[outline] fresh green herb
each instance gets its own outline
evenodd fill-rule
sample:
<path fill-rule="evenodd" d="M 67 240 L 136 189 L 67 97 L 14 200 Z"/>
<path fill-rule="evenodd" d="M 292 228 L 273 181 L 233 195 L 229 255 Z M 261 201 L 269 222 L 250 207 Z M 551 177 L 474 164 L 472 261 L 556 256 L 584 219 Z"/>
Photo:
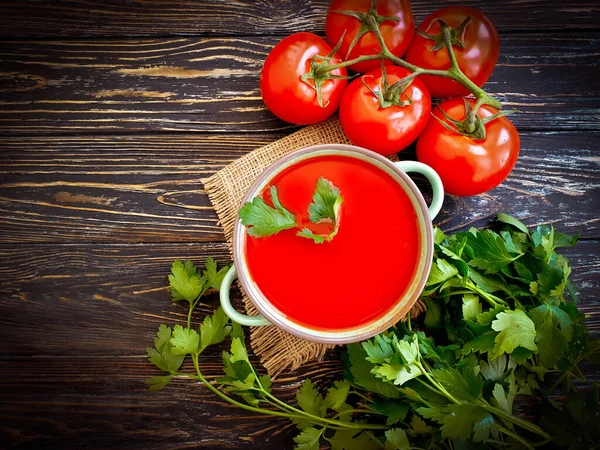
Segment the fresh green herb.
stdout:
<path fill-rule="evenodd" d="M 241 208 L 239 213 L 243 225 L 247 226 L 248 235 L 256 237 L 264 237 L 273 235 L 283 230 L 297 227 L 296 216 L 283 207 L 278 198 L 276 186 L 272 186 L 270 190 L 273 207 L 268 206 L 263 199 L 259 197 L 254 198 L 252 202 L 248 202 Z M 316 243 L 321 243 L 332 240 L 339 230 L 340 212 L 343 199 L 338 188 L 325 178 L 319 177 L 312 199 L 312 203 L 308 206 L 309 221 L 315 224 L 326 222 L 332 224 L 332 231 L 326 235 L 316 234 L 306 226 L 297 232 L 297 236 L 311 239 Z"/>
<path fill-rule="evenodd" d="M 448 236 L 436 228 L 434 262 L 423 296 L 428 310 L 424 319 L 408 321 L 362 343 L 348 345 L 343 352 L 344 377 L 325 389 L 305 379 L 297 393 L 295 406 L 277 399 L 268 374 L 260 374 L 250 361 L 240 325 L 230 323 L 221 309 L 205 319 L 198 330 L 191 328 L 189 319 L 195 305 L 209 287 L 217 288 L 227 267 L 219 270 L 211 259 L 202 273 L 190 262 L 174 262 L 170 279 L 173 301 L 185 300 L 190 306 L 187 327 L 161 325 L 148 354 L 149 361 L 164 373 L 147 380 L 151 390 L 163 389 L 174 376 L 197 379 L 222 399 L 247 411 L 289 418 L 297 427 L 296 449 L 318 450 L 324 442 L 333 449 L 445 449 L 568 448 L 575 450 L 598 448 L 600 414 L 597 389 L 577 389 L 573 381 L 587 382 L 578 365 L 585 359 L 600 364 L 600 344 L 585 328 L 585 317 L 575 306 L 575 290 L 568 279 L 571 272 L 568 261 L 555 250 L 576 243 L 576 238 L 555 232 L 552 227 L 541 226 L 530 232 L 522 223 L 509 216 L 499 214 L 498 229 L 472 230 Z M 224 375 L 214 384 L 207 381 L 200 370 L 200 357 L 208 347 L 219 344 L 229 337 L 229 351 L 222 352 Z M 520 417 L 514 409 L 517 396 L 541 396 L 541 413 L 532 421 Z M 332 198 L 326 193 L 314 201 L 314 218 L 333 213 L 332 221 L 338 222 Z M 562 406 L 549 398 L 560 384 L 570 393 Z M 181 371 L 186 357 L 191 359 L 195 372 Z"/>
<path fill-rule="evenodd" d="M 270 190 L 271 198 L 274 207 L 267 205 L 263 199 L 259 197 L 255 197 L 252 202 L 248 202 L 240 209 L 239 213 L 242 224 L 248 227 L 247 231 L 250 236 L 257 237 L 263 237 L 272 235 L 286 229 L 294 228 L 297 226 L 295 216 L 282 206 L 278 198 L 276 186 L 272 186 Z"/>
<path fill-rule="evenodd" d="M 332 231 L 326 236 L 313 233 L 310 229 L 305 228 L 296 235 L 312 239 L 317 243 L 321 243 L 332 240 L 338 232 L 339 226 L 341 206 L 344 200 L 340 193 L 339 189 L 333 185 L 330 181 L 320 176 L 317 182 L 316 189 L 312 199 L 314 201 L 308 206 L 309 219 L 313 224 L 327 222 L 332 224 Z"/>
<path fill-rule="evenodd" d="M 217 270 L 217 266 L 214 260 L 210 257 L 208 257 L 205 264 L 205 269 L 201 274 L 189 259 L 183 263 L 179 260 L 174 261 L 171 268 L 171 273 L 168 277 L 171 289 L 171 295 L 174 302 L 181 301 L 185 301 L 189 303 L 188 319 L 187 324 L 189 329 L 192 313 L 201 298 L 209 289 L 219 289 L 222 281 L 230 266 L 225 266 L 221 270 Z"/>

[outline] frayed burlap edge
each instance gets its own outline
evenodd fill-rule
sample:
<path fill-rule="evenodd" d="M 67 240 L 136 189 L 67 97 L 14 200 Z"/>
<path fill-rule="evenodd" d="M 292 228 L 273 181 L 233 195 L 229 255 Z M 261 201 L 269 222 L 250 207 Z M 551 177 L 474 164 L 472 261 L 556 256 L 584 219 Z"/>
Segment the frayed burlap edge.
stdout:
<path fill-rule="evenodd" d="M 235 221 L 245 193 L 257 177 L 270 165 L 288 153 L 309 146 L 321 144 L 350 144 L 336 116 L 324 122 L 306 127 L 286 137 L 250 152 L 209 177 L 201 180 L 216 211 L 225 236 L 230 253 L 232 253 L 232 238 Z M 294 370 L 306 362 L 322 359 L 328 350 L 335 346 L 307 341 L 292 335 L 274 326 L 252 327 L 250 334 L 250 342 L 253 350 L 269 373 L 275 375 L 286 369 Z M 244 305 L 247 313 L 253 315 L 258 313 L 255 307 L 242 291 Z M 411 310 L 411 317 L 416 317 L 424 311 L 425 305 L 419 300 Z"/>

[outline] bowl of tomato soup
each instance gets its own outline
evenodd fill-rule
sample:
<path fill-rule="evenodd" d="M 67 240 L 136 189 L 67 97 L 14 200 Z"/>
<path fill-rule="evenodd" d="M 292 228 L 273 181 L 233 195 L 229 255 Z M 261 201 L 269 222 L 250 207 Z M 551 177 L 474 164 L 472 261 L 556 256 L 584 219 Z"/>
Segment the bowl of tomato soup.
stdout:
<path fill-rule="evenodd" d="M 432 219 L 440 210 L 444 195 L 441 181 L 432 168 L 414 161 L 393 162 L 369 150 L 349 145 L 319 145 L 298 150 L 280 159 L 265 171 L 248 190 L 242 204 L 261 198 L 267 206 L 273 208 L 276 201 L 288 211 L 293 223 L 289 227 L 269 236 L 251 236 L 239 217 L 234 225 L 233 246 L 234 264 L 223 281 L 220 292 L 222 305 L 231 319 L 247 326 L 274 325 L 294 335 L 316 342 L 340 344 L 365 340 L 388 328 L 404 317 L 417 300 L 425 284 L 431 265 L 433 253 L 433 236 Z M 312 222 L 309 206 L 314 200 L 315 188 L 320 179 L 326 179 L 342 199 L 336 217 L 336 232 L 329 236 L 331 220 Z M 249 316 L 239 313 L 230 305 L 229 290 L 232 282 L 237 275 L 246 294 L 261 314 L 256 316 Z M 432 183 L 433 199 L 430 207 L 406 172 L 420 172 Z M 323 243 L 299 236 L 299 229 L 329 237 Z M 270 198 L 275 186 L 277 199 Z"/>

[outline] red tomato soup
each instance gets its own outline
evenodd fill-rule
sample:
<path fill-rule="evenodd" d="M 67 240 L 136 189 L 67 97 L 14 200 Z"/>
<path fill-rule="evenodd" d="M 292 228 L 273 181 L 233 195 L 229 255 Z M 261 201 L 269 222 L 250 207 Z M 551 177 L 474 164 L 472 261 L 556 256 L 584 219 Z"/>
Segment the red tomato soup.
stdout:
<path fill-rule="evenodd" d="M 339 232 L 331 241 L 316 245 L 313 240 L 296 236 L 297 229 L 289 229 L 268 237 L 255 238 L 246 236 L 246 259 L 251 277 L 267 299 L 288 319 L 313 329 L 337 330 L 354 328 L 380 318 L 396 304 L 406 290 L 415 272 L 419 255 L 420 239 L 416 212 L 408 196 L 391 176 L 376 166 L 355 158 L 337 155 L 316 157 L 295 164 L 277 175 L 260 195 L 270 204 L 269 186 L 276 185 L 281 204 L 295 215 L 300 227 L 309 222 L 307 211 L 319 177 L 326 178 L 339 188 L 344 200 L 341 207 Z"/>

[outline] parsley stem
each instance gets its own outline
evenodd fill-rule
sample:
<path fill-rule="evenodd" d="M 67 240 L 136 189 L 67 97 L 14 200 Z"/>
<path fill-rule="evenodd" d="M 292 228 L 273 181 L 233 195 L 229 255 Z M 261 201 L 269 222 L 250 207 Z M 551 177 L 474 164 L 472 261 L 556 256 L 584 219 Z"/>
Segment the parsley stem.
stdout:
<path fill-rule="evenodd" d="M 339 412 L 333 416 L 332 415 L 332 419 L 335 419 L 342 415 L 342 414 L 353 413 L 372 414 L 386 416 L 386 414 L 370 409 L 366 410 L 367 409 L 350 409 Z"/>
<path fill-rule="evenodd" d="M 570 372 L 570 370 L 574 367 L 576 367 L 583 358 L 583 356 L 579 356 L 567 370 L 565 370 L 555 383 L 552 386 L 549 391 L 551 392 L 555 390 L 558 386 Z"/>
<path fill-rule="evenodd" d="M 499 306 L 499 304 L 505 306 L 509 305 L 502 299 L 492 294 L 487 293 L 479 288 L 472 282 L 468 280 L 465 286 L 469 289 L 483 297 L 490 305 L 494 307 Z"/>
<path fill-rule="evenodd" d="M 233 405 L 249 411 L 270 415 L 288 418 L 289 419 L 302 419 L 304 418 L 295 415 L 253 407 L 237 401 L 231 398 L 219 390 L 210 383 L 202 374 L 199 368 L 198 357 L 197 355 L 191 354 L 192 358 L 196 371 L 198 375 L 198 379 L 208 388 L 214 393 L 224 400 Z"/>
<path fill-rule="evenodd" d="M 517 434 L 499 425 L 498 426 L 498 430 L 506 435 L 511 437 L 519 442 L 524 445 L 524 447 L 530 450 L 534 450 L 534 448 L 529 442 L 522 438 Z"/>
<path fill-rule="evenodd" d="M 546 439 L 551 438 L 551 436 L 543 430 L 536 425 L 526 420 L 520 418 L 512 414 L 507 413 L 501 409 L 491 406 L 485 399 L 482 405 L 485 409 L 494 414 L 504 418 L 509 421 L 518 426 L 535 434 L 541 436 Z"/>
<path fill-rule="evenodd" d="M 338 427 L 340 428 L 363 429 L 389 429 L 384 425 L 370 425 L 364 426 L 361 424 L 348 423 L 315 416 L 293 407 L 281 401 L 264 390 L 260 392 L 275 400 L 279 404 L 284 406 L 289 410 L 295 413 L 273 411 L 254 407 L 235 400 L 225 394 L 215 387 L 207 380 L 203 376 L 199 368 L 198 355 L 191 354 L 192 358 L 199 380 L 214 393 L 224 400 L 236 406 L 249 411 L 291 419 L 300 420 L 309 420 L 314 423 L 317 423 L 332 428 Z"/>
<path fill-rule="evenodd" d="M 441 385 L 434 380 L 429 374 L 429 372 L 431 369 L 428 364 L 424 361 L 420 359 L 420 360 L 416 361 L 422 372 L 431 383 L 445 396 L 455 404 L 460 404 L 462 403 L 455 398 Z M 426 367 L 423 366 L 424 363 Z"/>

